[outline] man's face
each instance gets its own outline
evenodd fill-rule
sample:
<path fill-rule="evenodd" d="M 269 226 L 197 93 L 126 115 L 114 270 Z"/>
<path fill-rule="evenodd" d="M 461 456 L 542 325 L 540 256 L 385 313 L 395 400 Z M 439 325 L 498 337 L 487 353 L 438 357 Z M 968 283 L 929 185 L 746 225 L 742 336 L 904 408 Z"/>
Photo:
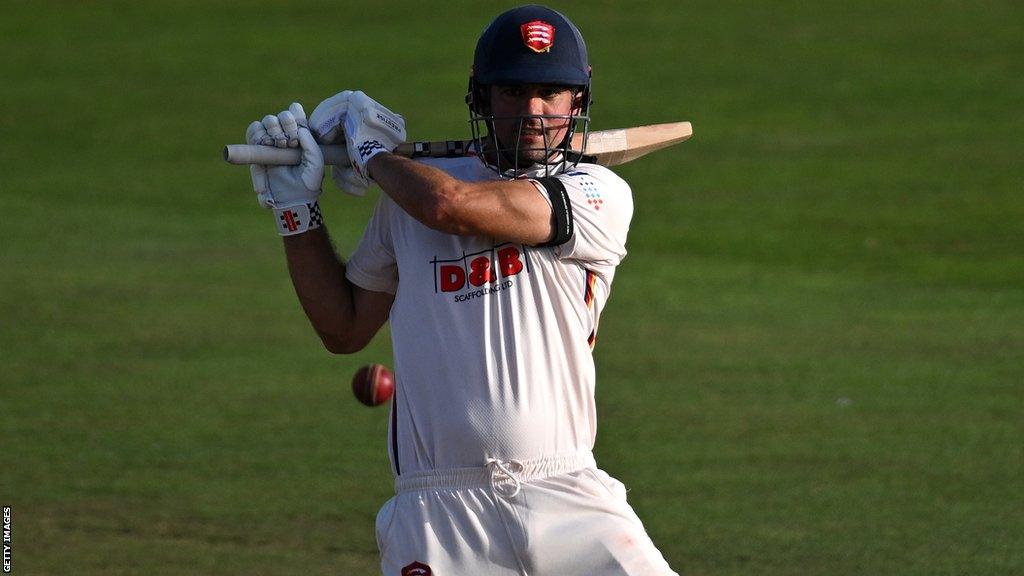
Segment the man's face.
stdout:
<path fill-rule="evenodd" d="M 549 149 L 561 144 L 570 127 L 570 120 L 566 118 L 527 118 L 520 121 L 520 117 L 538 115 L 557 115 L 566 116 L 579 111 L 579 99 L 570 87 L 536 84 L 514 86 L 490 86 L 490 106 L 494 121 L 494 129 L 500 148 L 510 150 L 515 149 L 518 141 L 519 161 L 522 166 L 548 161 L 545 143 Z"/>

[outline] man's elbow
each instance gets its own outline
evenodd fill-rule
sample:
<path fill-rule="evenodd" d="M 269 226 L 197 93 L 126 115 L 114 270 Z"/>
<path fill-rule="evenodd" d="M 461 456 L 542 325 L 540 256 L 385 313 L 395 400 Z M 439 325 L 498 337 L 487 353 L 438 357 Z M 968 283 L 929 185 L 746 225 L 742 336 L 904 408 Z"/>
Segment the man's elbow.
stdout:
<path fill-rule="evenodd" d="M 337 334 L 331 334 L 317 331 L 321 341 L 327 351 L 333 354 L 345 355 L 359 352 L 367 346 L 368 340 L 342 336 Z"/>

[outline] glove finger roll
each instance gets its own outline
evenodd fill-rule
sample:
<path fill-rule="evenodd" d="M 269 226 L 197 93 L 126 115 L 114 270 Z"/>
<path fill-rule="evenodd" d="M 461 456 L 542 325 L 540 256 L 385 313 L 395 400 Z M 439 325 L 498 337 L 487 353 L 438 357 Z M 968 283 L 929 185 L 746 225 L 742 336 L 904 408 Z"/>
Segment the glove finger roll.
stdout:
<path fill-rule="evenodd" d="M 287 138 L 284 133 L 276 115 L 268 115 L 263 118 L 262 122 L 267 132 L 268 136 L 272 141 L 265 142 L 266 144 L 275 146 L 281 148 L 287 147 Z"/>
<path fill-rule="evenodd" d="M 288 111 L 293 115 L 299 127 L 308 127 L 308 121 L 302 105 L 297 102 L 293 102 L 289 107 Z"/>
<path fill-rule="evenodd" d="M 249 145 L 257 145 L 261 144 L 263 139 L 267 134 L 265 129 L 261 121 L 253 121 L 248 127 L 246 131 L 246 140 Z"/>
<path fill-rule="evenodd" d="M 298 125 L 292 112 L 286 110 L 278 114 L 278 120 L 284 134 L 287 139 L 288 148 L 295 148 L 299 146 L 298 133 L 297 135 Z"/>

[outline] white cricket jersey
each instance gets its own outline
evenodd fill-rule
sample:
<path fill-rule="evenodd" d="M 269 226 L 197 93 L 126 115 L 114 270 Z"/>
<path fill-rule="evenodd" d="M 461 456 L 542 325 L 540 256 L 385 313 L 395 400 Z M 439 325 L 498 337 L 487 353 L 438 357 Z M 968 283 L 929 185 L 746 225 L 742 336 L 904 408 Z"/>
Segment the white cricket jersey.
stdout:
<path fill-rule="evenodd" d="M 561 246 L 540 248 L 494 238 L 450 235 L 425 227 L 383 194 L 358 246 L 347 265 L 347 279 L 367 290 L 396 294 L 390 317 L 397 388 L 392 406 L 389 446 L 394 474 L 484 465 L 487 458 L 526 460 L 592 450 L 596 435 L 595 372 L 592 351 L 601 311 L 608 298 L 616 266 L 626 254 L 625 244 L 633 207 L 630 186 L 609 170 L 598 165 L 581 164 L 558 176 L 570 198 L 575 230 L 569 241 Z M 499 178 L 478 157 L 422 160 L 465 182 Z"/>

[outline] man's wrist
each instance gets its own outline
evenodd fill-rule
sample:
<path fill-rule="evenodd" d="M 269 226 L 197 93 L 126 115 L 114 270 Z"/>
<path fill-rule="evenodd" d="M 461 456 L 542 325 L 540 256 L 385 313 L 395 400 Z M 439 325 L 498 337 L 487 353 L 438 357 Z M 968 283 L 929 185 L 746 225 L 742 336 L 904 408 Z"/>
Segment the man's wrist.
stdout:
<path fill-rule="evenodd" d="M 371 179 L 373 179 L 374 167 L 380 168 L 382 162 L 381 158 L 386 157 L 391 155 L 391 152 L 386 151 L 382 151 L 375 154 L 367 160 L 365 165 L 366 169 L 366 176 Z"/>
<path fill-rule="evenodd" d="M 322 227 L 323 221 L 322 215 L 317 199 L 303 204 L 273 210 L 278 233 L 282 236 L 290 236 L 299 234 Z"/>

